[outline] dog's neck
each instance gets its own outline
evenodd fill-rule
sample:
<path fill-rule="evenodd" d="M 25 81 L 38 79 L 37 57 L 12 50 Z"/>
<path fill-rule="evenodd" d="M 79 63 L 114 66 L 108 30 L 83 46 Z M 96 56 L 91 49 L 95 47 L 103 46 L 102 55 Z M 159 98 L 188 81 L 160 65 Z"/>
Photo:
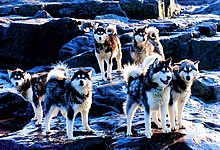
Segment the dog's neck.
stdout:
<path fill-rule="evenodd" d="M 186 92 L 190 91 L 191 90 L 192 82 L 188 82 L 188 83 L 183 80 L 176 71 L 175 73 L 174 71 L 174 76 L 176 77 L 172 80 L 172 84 L 173 88 L 177 93 Z"/>
<path fill-rule="evenodd" d="M 145 49 L 146 45 L 146 41 L 141 43 L 137 43 L 136 40 L 134 40 L 133 45 L 133 46 L 137 48 L 141 51 L 144 49 Z"/>
<path fill-rule="evenodd" d="M 83 102 L 85 102 L 88 98 L 90 96 L 91 90 L 87 90 L 86 93 L 81 93 L 77 91 L 74 87 L 71 87 L 71 94 L 72 92 L 71 96 L 75 103 L 81 103 L 79 100 L 79 99 Z"/>

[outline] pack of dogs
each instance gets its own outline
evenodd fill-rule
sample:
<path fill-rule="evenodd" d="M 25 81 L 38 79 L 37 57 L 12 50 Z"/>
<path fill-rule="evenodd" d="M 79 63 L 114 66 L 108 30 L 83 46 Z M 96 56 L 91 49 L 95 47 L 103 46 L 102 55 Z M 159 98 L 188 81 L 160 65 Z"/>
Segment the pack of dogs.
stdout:
<path fill-rule="evenodd" d="M 127 88 L 127 99 L 122 106 L 126 117 L 127 131 L 126 136 L 132 136 L 132 124 L 133 118 L 137 109 L 141 108 L 144 114 L 145 130 L 145 136 L 150 139 L 153 134 L 151 127 L 151 122 L 155 122 L 158 128 L 162 128 L 162 132 L 167 133 L 180 129 L 185 128 L 182 121 L 184 107 L 191 94 L 191 87 L 193 83 L 199 76 L 199 61 L 193 61 L 186 59 L 174 64 L 171 58 L 165 59 L 162 44 L 160 43 L 159 30 L 155 27 L 135 27 L 133 30 L 133 36 L 132 45 L 130 49 L 130 55 L 134 64 L 127 64 L 122 67 L 122 57 L 121 44 L 117 32 L 116 26 L 107 24 L 93 23 L 93 32 L 95 47 L 95 53 L 101 73 L 101 80 L 112 79 L 112 74 L 113 58 L 115 58 L 117 63 L 117 70 L 122 71 Z M 81 113 L 82 124 L 88 132 L 95 132 L 89 125 L 89 112 L 92 102 L 92 71 L 84 68 L 75 69 L 69 68 L 67 64 L 62 63 L 58 63 L 48 72 L 35 73 L 31 74 L 23 70 L 18 68 L 14 70 L 7 70 L 11 82 L 19 94 L 23 96 L 25 100 L 30 102 L 34 111 L 34 119 L 36 125 L 41 125 L 43 116 L 45 116 L 45 125 L 46 133 L 50 133 L 50 123 L 54 116 L 60 111 L 63 116 L 66 120 L 66 132 L 68 139 L 74 139 L 73 132 L 74 120 L 77 114 Z M 166 118 L 167 114 L 169 117 L 170 128 L 167 127 L 167 122 Z M 106 62 L 107 70 L 105 72 L 105 64 Z"/>

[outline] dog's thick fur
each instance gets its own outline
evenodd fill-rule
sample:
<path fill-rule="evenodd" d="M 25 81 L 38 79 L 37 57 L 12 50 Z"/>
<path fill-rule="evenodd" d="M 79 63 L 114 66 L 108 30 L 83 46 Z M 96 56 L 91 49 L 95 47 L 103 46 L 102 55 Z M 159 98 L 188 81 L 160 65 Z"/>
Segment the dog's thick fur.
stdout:
<path fill-rule="evenodd" d="M 146 26 L 142 28 L 134 28 L 133 33 L 134 33 L 133 38 L 133 42 L 130 52 L 131 57 L 133 60 L 137 65 L 141 65 L 144 61 L 146 57 L 153 55 L 155 53 L 159 55 L 160 55 L 161 59 L 164 59 L 164 55 L 163 48 L 159 40 L 159 30 L 154 27 L 149 27 L 147 28 Z"/>
<path fill-rule="evenodd" d="M 184 107 L 191 94 L 191 87 L 195 79 L 198 78 L 199 74 L 198 66 L 199 62 L 200 61 L 195 61 L 195 62 L 185 59 L 187 60 L 183 60 L 178 63 L 174 64 L 176 65 L 175 67 L 173 76 L 172 81 L 171 95 L 169 105 L 169 114 L 170 118 L 171 130 L 175 130 L 180 128 L 184 128 L 183 124 L 182 123 L 182 115 Z M 176 126 L 175 122 L 175 118 L 177 115 L 177 119 L 178 125 Z M 177 107 L 174 106 L 177 105 Z M 174 109 L 177 108 L 176 110 Z"/>
<path fill-rule="evenodd" d="M 104 61 L 106 62 L 107 66 L 107 78 L 110 79 L 112 78 L 112 71 L 113 61 L 112 63 L 113 58 L 116 58 L 117 64 L 117 70 L 120 71 L 121 69 L 121 58 L 122 60 L 121 44 L 119 38 L 118 39 L 116 28 L 112 28 L 112 26 L 103 26 L 99 25 L 94 27 L 94 35 L 95 47 L 96 47 L 95 51 L 95 55 L 98 61 L 99 66 L 100 68 L 101 74 L 103 81 L 105 78 L 105 74 Z M 110 29 L 111 27 L 111 33 L 107 33 Z"/>
<path fill-rule="evenodd" d="M 21 69 L 17 68 L 16 70 L 7 70 L 10 80 L 15 87 L 18 92 L 24 97 L 24 99 L 30 102 L 33 108 L 34 112 L 34 118 L 31 120 L 36 120 L 36 125 L 42 124 L 41 123 L 43 115 L 43 112 L 41 103 L 44 99 L 45 90 L 46 84 L 47 73 L 45 72 L 32 74 L 32 75 L 25 71 Z"/>
<path fill-rule="evenodd" d="M 86 70 L 80 69 L 73 72 L 73 75 L 71 75 L 69 70 L 64 64 L 63 68 L 62 65 L 59 65 L 54 67 L 48 74 L 45 97 L 45 105 L 44 109 L 45 115 L 45 124 L 46 132 L 50 132 L 50 123 L 54 110 L 58 108 L 60 111 L 61 109 L 62 114 L 65 114 L 66 120 L 66 129 L 67 135 L 69 139 L 73 139 L 73 128 L 75 116 L 80 112 L 82 117 L 82 122 L 83 126 L 88 130 L 86 131 L 92 132 L 93 130 L 89 127 L 88 122 L 88 115 L 92 102 L 92 87 L 91 74 L 91 70 Z"/>
<path fill-rule="evenodd" d="M 134 65 L 125 67 L 124 72 L 124 77 L 127 84 L 127 98 L 126 102 L 124 106 L 124 111 L 127 117 L 127 135 L 132 135 L 131 131 L 132 121 L 135 112 L 137 108 L 142 107 L 144 111 L 145 125 L 146 130 L 145 134 L 147 138 L 151 138 L 152 134 L 151 129 L 151 123 L 150 118 L 152 112 L 160 109 L 162 122 L 162 126 L 163 132 L 167 133 L 171 131 L 166 127 L 166 116 L 168 108 L 168 103 L 170 99 L 170 83 L 172 76 L 172 69 L 170 65 L 172 59 L 164 60 L 159 61 L 157 57 L 150 65 L 149 63 L 148 69 L 143 69 L 139 67 Z"/>

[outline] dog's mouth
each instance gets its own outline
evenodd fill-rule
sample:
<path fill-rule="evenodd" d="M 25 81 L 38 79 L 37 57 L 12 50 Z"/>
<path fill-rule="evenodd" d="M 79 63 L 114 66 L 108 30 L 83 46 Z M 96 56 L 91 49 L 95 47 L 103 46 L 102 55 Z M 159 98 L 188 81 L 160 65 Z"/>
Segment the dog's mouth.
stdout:
<path fill-rule="evenodd" d="M 162 80 L 160 77 L 160 80 L 163 84 L 168 85 L 170 80 Z"/>

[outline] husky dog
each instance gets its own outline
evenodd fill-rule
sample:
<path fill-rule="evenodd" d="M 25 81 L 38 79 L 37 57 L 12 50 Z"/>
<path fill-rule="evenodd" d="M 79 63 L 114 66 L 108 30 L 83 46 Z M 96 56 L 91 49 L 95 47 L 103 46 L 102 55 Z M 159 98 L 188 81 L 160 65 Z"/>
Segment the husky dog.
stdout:
<path fill-rule="evenodd" d="M 98 61 L 99 66 L 101 71 L 101 75 L 103 80 L 105 79 L 105 74 L 104 61 L 106 62 L 107 66 L 107 78 L 110 79 L 112 78 L 112 74 L 111 76 L 112 71 L 113 61 L 112 63 L 113 58 L 116 58 L 117 64 L 117 70 L 120 71 L 121 69 L 121 60 L 122 58 L 121 45 L 120 41 L 117 35 L 116 28 L 112 29 L 113 28 L 109 26 L 105 26 L 97 25 L 99 26 L 94 26 L 94 38 L 96 50 L 95 51 L 95 55 Z M 111 33 L 108 33 L 108 32 L 111 28 Z"/>
<path fill-rule="evenodd" d="M 47 74 L 46 72 L 42 73 L 36 73 L 32 75 L 29 74 L 29 73 L 18 68 L 15 70 L 7 70 L 10 80 L 15 87 L 16 89 L 25 99 L 26 100 L 30 102 L 33 108 L 35 114 L 33 119 L 31 120 L 38 120 L 36 121 L 36 125 L 42 124 L 41 123 L 43 115 L 43 112 L 41 103 L 44 99 L 45 90 Z"/>
<path fill-rule="evenodd" d="M 180 128 L 184 128 L 183 124 L 182 123 L 182 117 L 183 109 L 185 105 L 191 94 L 191 87 L 193 83 L 194 80 L 199 77 L 199 72 L 198 67 L 199 61 L 196 61 L 194 62 L 190 60 L 183 60 L 178 63 L 175 64 L 176 66 L 174 70 L 174 72 L 172 82 L 171 95 L 169 105 L 169 111 L 171 127 L 171 130 L 175 130 Z M 175 122 L 175 118 L 177 115 L 178 126 L 176 126 Z M 177 103 L 177 110 L 175 110 L 175 106 Z"/>
<path fill-rule="evenodd" d="M 44 109 L 45 115 L 45 124 L 46 132 L 50 132 L 50 122 L 54 111 L 57 107 L 60 111 L 61 109 L 62 114 L 65 114 L 66 120 L 66 129 L 67 135 L 69 139 L 73 139 L 73 126 L 75 117 L 80 111 L 82 118 L 82 123 L 85 128 L 90 132 L 94 131 L 89 127 L 88 122 L 88 115 L 92 102 L 92 87 L 91 74 L 91 70 L 86 70 L 80 69 L 76 71 L 74 71 L 72 76 L 70 76 L 69 72 L 70 72 L 66 65 L 56 65 L 48 74 L 46 89 L 45 98 L 45 105 Z"/>
<path fill-rule="evenodd" d="M 133 40 L 133 44 L 131 49 L 130 52 L 131 57 L 136 64 L 141 65 L 144 61 L 147 56 L 150 56 L 155 53 L 159 55 L 162 58 L 160 59 L 164 59 L 163 47 L 162 46 L 159 40 L 159 30 L 154 27 L 149 27 L 147 28 L 146 26 L 142 28 L 134 28 L 133 33 L 134 31 Z"/>
<path fill-rule="evenodd" d="M 124 72 L 124 77 L 127 84 L 127 99 L 124 106 L 124 110 L 127 117 L 127 135 L 132 135 L 131 131 L 132 121 L 136 109 L 140 107 L 144 109 L 145 127 L 146 129 L 145 134 L 147 138 L 151 138 L 152 134 L 151 129 L 151 122 L 150 118 L 152 112 L 160 109 L 162 122 L 162 126 L 163 132 L 167 133 L 170 132 L 166 125 L 166 116 L 168 108 L 168 104 L 170 97 L 170 83 L 172 76 L 172 69 L 170 65 L 171 61 L 171 58 L 164 60 L 159 61 L 157 57 L 149 66 L 146 72 L 142 70 L 143 69 L 134 65 L 125 67 Z"/>

